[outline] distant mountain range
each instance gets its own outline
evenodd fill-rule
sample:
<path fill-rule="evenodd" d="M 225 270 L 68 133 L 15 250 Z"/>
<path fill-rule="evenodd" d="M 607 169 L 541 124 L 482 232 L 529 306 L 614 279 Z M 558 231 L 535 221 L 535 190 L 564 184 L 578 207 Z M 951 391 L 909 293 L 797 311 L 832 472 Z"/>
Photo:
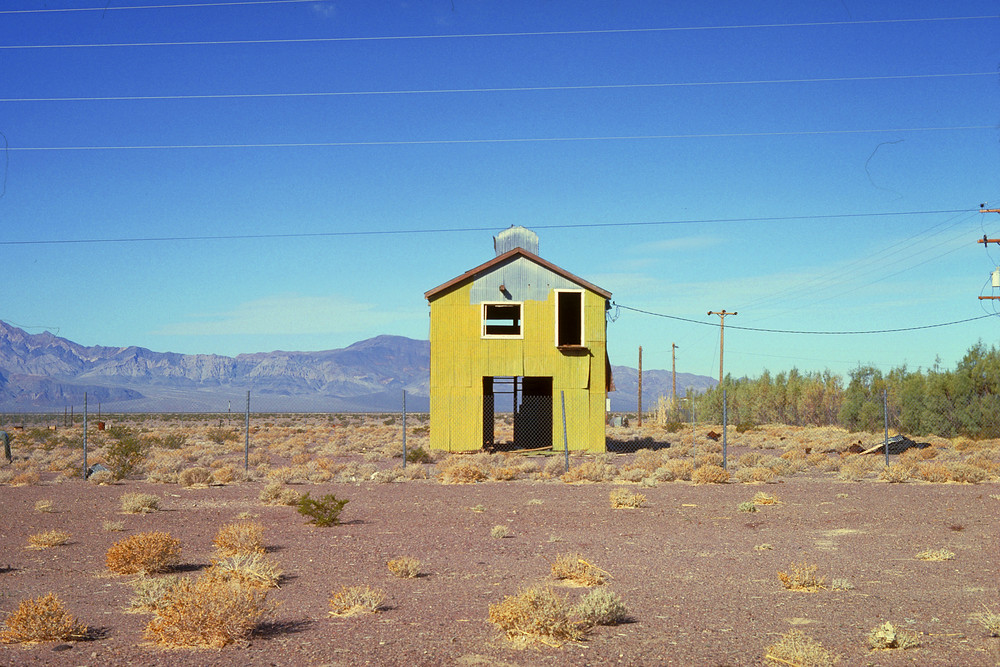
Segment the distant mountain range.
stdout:
<path fill-rule="evenodd" d="M 235 357 L 154 352 L 142 347 L 83 346 L 47 332 L 33 335 L 0 321 L 0 410 L 7 412 L 60 411 L 70 407 L 81 411 L 86 393 L 89 411 L 122 412 L 244 412 L 249 390 L 253 412 L 308 412 L 399 411 L 403 389 L 407 392 L 407 410 L 421 413 L 429 410 L 429 342 L 394 336 L 376 336 L 341 349 L 315 352 L 285 352 L 241 354 Z M 612 411 L 636 410 L 637 370 L 623 366 L 612 367 L 617 391 L 610 393 Z M 655 370 L 643 372 L 644 408 L 654 409 L 658 395 L 671 395 L 671 372 Z M 699 392 L 716 383 L 709 377 L 677 373 L 678 394 L 690 387 Z"/>

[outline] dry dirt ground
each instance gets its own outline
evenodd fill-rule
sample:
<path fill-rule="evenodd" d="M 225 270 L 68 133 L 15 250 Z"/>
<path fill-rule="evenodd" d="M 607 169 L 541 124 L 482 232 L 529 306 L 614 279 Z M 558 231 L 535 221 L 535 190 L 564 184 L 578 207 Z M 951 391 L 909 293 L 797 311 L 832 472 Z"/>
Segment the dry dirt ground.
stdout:
<path fill-rule="evenodd" d="M 387 483 L 327 483 L 292 486 L 298 491 L 349 499 L 337 527 L 314 527 L 292 507 L 263 505 L 258 497 L 268 480 L 195 488 L 133 480 L 101 487 L 78 479 L 0 488 L 0 619 L 15 610 L 20 600 L 54 591 L 91 632 L 89 641 L 0 645 L 0 663 L 23 665 L 747 665 L 764 664 L 766 648 L 792 629 L 800 629 L 840 656 L 840 665 L 1000 665 L 1000 638 L 991 637 L 972 617 L 983 609 L 1000 610 L 1000 483 L 946 484 L 841 481 L 834 472 L 814 472 L 763 484 L 670 482 L 649 488 L 627 485 L 647 498 L 638 509 L 612 509 L 608 495 L 617 483 L 568 484 L 554 479 L 443 485 L 432 479 Z M 269 554 L 286 572 L 279 588 L 269 594 L 279 605 L 274 616 L 256 629 L 249 642 L 214 650 L 163 649 L 146 642 L 143 631 L 151 616 L 125 612 L 133 593 L 127 577 L 109 573 L 104 554 L 115 541 L 141 531 L 167 531 L 183 543 L 181 574 L 195 574 L 210 564 L 216 531 L 242 514 L 262 523 Z M 577 553 L 609 573 L 609 586 L 629 607 L 626 624 L 597 627 L 582 640 L 557 647 L 513 645 L 487 619 L 490 606 L 532 584 L 550 582 L 558 593 L 577 600 L 585 590 L 560 585 L 549 577 L 552 561 L 565 553 Z M 358 583 L 383 589 L 387 596 L 380 612 L 347 619 L 328 616 L 330 591 Z M 917 649 L 872 651 L 867 644 L 868 632 L 888 620 L 920 638 Z M 828 587 L 812 593 L 785 590 L 776 574 L 793 563 L 816 564 Z M 120 496 L 135 491 L 158 495 L 161 510 L 143 515 L 121 514 Z M 29 535 L 53 529 L 68 531 L 70 543 L 41 550 L 26 549 Z M 422 575 L 415 579 L 395 578 L 385 564 L 400 555 L 420 559 Z M 782 501 L 750 513 L 737 508 L 761 490 Z M 925 562 L 914 557 L 929 548 L 953 551 L 952 560 Z M 106 521 L 124 521 L 124 533 L 104 530 Z M 52 501 L 55 512 L 36 511 L 39 500 Z M 490 537 L 498 524 L 510 529 L 507 538 Z M 848 591 L 830 588 L 833 578 L 850 582 Z"/>

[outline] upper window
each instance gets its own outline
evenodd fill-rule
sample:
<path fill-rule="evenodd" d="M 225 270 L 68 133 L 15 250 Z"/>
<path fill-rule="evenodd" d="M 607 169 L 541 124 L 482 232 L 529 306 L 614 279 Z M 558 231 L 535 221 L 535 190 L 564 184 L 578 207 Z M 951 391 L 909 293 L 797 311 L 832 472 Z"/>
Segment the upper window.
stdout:
<path fill-rule="evenodd" d="M 560 347 L 569 346 L 584 346 L 584 322 L 583 291 L 569 291 L 557 290 L 555 294 L 556 302 L 556 345 Z"/>
<path fill-rule="evenodd" d="M 482 303 L 482 337 L 490 337 L 523 338 L 522 325 L 522 304 L 505 302 L 503 303 Z"/>

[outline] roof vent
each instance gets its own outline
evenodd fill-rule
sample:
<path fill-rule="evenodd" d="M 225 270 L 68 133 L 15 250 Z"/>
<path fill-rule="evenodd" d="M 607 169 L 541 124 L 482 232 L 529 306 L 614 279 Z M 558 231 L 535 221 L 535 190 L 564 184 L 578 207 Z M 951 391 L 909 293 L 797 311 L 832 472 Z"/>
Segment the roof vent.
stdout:
<path fill-rule="evenodd" d="M 538 255 L 538 235 L 534 232 L 522 226 L 513 226 L 501 232 L 494 237 L 494 246 L 497 257 L 516 248 L 521 248 L 533 254 Z"/>

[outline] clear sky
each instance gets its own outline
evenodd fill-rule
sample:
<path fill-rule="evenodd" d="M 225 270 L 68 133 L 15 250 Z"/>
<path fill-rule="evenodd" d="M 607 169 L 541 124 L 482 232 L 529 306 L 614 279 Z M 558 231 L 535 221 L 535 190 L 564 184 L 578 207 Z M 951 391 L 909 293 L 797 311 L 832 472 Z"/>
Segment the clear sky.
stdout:
<path fill-rule="evenodd" d="M 671 343 L 677 343 L 677 371 L 715 376 L 719 369 L 719 310 L 739 311 L 725 321 L 725 370 L 737 376 L 792 369 L 846 373 L 858 364 L 951 367 L 973 343 L 1000 343 L 999 301 L 980 301 L 979 295 L 1000 295 L 987 281 L 1000 259 L 1000 246 L 975 243 L 985 235 L 1000 239 L 1000 214 L 978 212 L 980 202 L 1000 209 L 1000 3 L 995 0 L 615 2 L 436 0 L 397 2 L 222 2 L 126 0 L 9 0 L 0 5 L 0 138 L 5 145 L 0 213 L 1 319 L 36 333 L 45 329 L 85 345 L 139 345 L 159 351 L 211 353 L 333 349 L 382 333 L 427 338 L 428 322 L 424 292 L 493 257 L 492 235 L 515 223 L 537 230 L 542 257 L 612 292 L 619 317 L 608 325 L 611 362 L 635 366 L 641 344 L 646 368 L 670 368 Z M 827 335 L 751 330 L 864 331 L 919 327 L 974 318 L 961 324 L 887 334 Z"/>

